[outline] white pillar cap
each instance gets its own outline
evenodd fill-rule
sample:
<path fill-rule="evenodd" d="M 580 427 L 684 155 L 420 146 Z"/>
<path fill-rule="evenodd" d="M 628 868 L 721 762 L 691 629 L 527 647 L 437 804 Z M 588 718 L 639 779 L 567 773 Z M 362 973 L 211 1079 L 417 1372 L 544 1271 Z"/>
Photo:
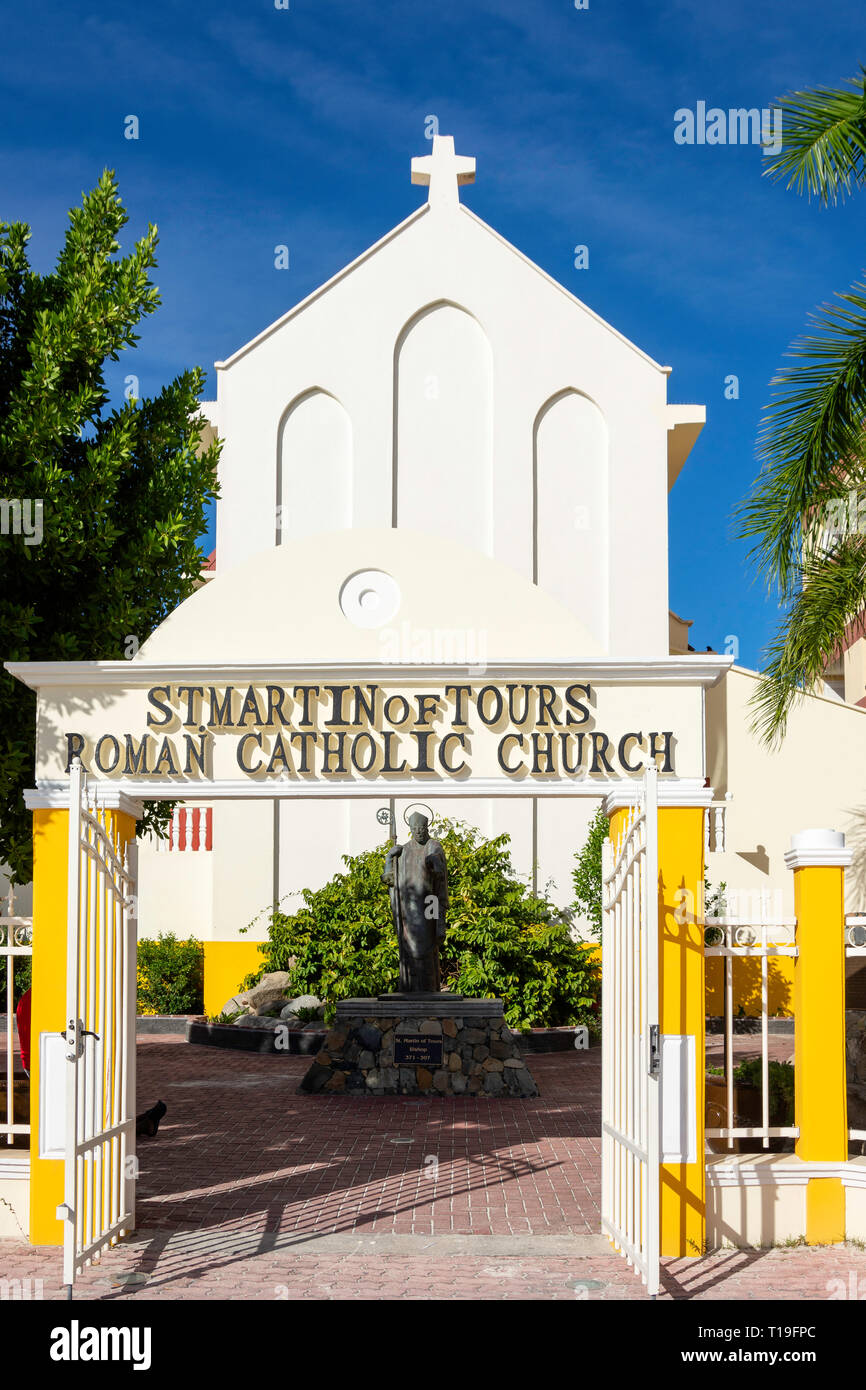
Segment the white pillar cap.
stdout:
<path fill-rule="evenodd" d="M 786 866 L 790 869 L 815 866 L 846 867 L 851 865 L 853 858 L 853 852 L 845 847 L 845 837 L 843 833 L 827 828 L 812 828 L 793 834 L 791 838 L 791 849 L 785 855 Z"/>

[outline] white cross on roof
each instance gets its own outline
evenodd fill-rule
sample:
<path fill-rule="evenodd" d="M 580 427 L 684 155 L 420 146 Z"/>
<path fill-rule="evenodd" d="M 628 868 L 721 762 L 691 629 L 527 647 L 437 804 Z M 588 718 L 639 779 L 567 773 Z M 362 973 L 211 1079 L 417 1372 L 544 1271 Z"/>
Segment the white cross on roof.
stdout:
<path fill-rule="evenodd" d="M 414 157 L 411 162 L 411 180 L 412 184 L 429 186 L 428 202 L 432 206 L 455 206 L 459 204 L 458 186 L 475 182 L 476 161 L 473 157 L 456 156 L 453 136 L 434 135 L 432 153 L 426 156 Z"/>

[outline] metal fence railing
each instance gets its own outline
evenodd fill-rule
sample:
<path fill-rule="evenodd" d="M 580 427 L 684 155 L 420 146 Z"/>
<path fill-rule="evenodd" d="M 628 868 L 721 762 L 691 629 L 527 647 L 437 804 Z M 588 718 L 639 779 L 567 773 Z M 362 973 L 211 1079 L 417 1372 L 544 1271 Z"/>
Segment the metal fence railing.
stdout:
<path fill-rule="evenodd" d="M 22 991 L 16 987 L 15 968 L 18 961 L 32 956 L 32 918 L 13 914 L 14 903 L 10 894 L 8 915 L 0 916 L 0 970 L 5 990 L 5 1004 L 3 1021 L 5 1049 L 3 1064 L 5 1094 L 0 1112 L 0 1141 L 11 1147 L 17 1135 L 30 1135 L 30 1120 L 16 1119 L 15 1061 L 17 1046 L 15 1012 Z"/>
<path fill-rule="evenodd" d="M 866 958 L 866 914 L 848 914 L 845 919 L 845 944 L 846 962 L 859 957 Z M 866 1130 L 849 1128 L 849 1141 L 866 1141 Z"/>
<path fill-rule="evenodd" d="M 706 1138 L 725 1140 L 732 1151 L 737 1140 L 757 1140 L 765 1150 L 771 1147 L 771 1140 L 799 1137 L 797 1125 L 771 1125 L 770 1085 L 769 1012 L 770 963 L 775 959 L 797 957 L 796 919 L 752 921 L 726 916 L 705 919 L 705 953 L 708 958 L 719 957 L 724 961 L 723 1006 L 724 1053 L 723 1104 L 717 1106 L 716 1118 L 723 1123 L 706 1125 Z M 736 1061 L 734 1048 L 735 1020 L 734 987 L 734 968 L 736 961 L 759 961 L 760 1104 L 759 1123 L 737 1123 L 744 1118 L 738 1111 L 738 1088 L 735 1082 Z"/>

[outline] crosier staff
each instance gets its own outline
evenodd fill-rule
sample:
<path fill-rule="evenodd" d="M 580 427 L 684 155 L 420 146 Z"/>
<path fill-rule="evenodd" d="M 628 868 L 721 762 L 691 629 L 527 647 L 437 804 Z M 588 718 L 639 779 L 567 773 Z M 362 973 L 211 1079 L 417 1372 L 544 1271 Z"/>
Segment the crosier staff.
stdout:
<path fill-rule="evenodd" d="M 393 801 L 388 808 L 383 807 L 377 813 L 377 819 L 380 824 L 389 824 L 389 835 L 391 846 L 387 853 L 382 879 L 388 885 L 392 916 L 397 938 L 400 967 L 400 989 L 408 989 L 408 982 L 404 977 L 404 968 L 405 952 L 402 908 L 400 900 L 399 867 L 399 860 L 402 848 L 397 842 L 397 832 Z"/>

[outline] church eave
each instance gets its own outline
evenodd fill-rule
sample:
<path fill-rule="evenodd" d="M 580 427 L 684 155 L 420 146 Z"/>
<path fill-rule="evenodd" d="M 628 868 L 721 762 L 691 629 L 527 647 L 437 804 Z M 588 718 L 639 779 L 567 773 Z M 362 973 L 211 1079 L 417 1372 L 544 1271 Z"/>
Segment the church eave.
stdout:
<path fill-rule="evenodd" d="M 308 295 L 275 321 L 225 359 L 214 363 L 215 370 L 219 371 L 229 368 L 323 295 L 347 277 L 357 268 L 384 248 L 412 225 L 430 212 L 429 205 L 425 202 L 408 217 Z"/>
<path fill-rule="evenodd" d="M 672 368 L 658 363 L 644 351 L 599 315 L 494 228 L 466 206 L 461 204 L 461 211 L 479 225 L 481 229 L 493 237 L 505 248 L 595 322 L 654 369 L 664 375 L 669 375 Z"/>

